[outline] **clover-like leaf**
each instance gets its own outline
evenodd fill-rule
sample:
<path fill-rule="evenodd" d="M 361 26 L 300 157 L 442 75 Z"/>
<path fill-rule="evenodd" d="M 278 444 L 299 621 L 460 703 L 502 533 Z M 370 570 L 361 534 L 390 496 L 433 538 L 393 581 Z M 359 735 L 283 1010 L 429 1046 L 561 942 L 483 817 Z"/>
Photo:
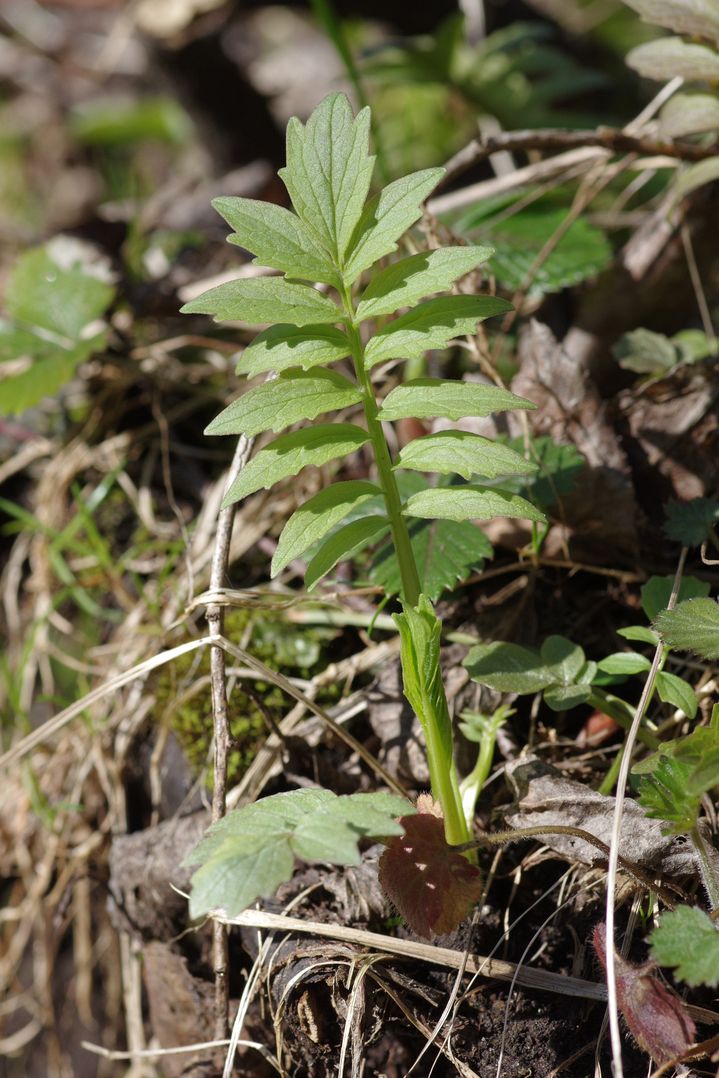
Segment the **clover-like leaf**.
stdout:
<path fill-rule="evenodd" d="M 280 431 L 303 419 L 311 420 L 324 413 L 348 407 L 361 401 L 361 394 L 354 384 L 335 371 L 315 370 L 306 371 L 290 370 L 281 373 L 275 381 L 262 384 L 249 391 L 226 408 L 205 430 L 206 435 L 244 434 L 250 436 L 269 430 Z"/>
<path fill-rule="evenodd" d="M 257 454 L 245 467 L 233 483 L 224 498 L 223 506 L 227 506 L 263 488 L 268 489 L 281 479 L 295 475 L 305 467 L 311 465 L 318 466 L 356 451 L 368 440 L 367 432 L 351 424 L 318 424 L 313 427 L 292 432 L 279 436 Z"/>
<path fill-rule="evenodd" d="M 493 253 L 492 248 L 479 246 L 444 247 L 410 256 L 394 263 L 374 276 L 364 293 L 357 309 L 357 319 L 364 320 L 386 314 L 392 314 L 402 307 L 412 307 L 423 298 L 448 289 L 457 280 L 487 260 Z"/>
<path fill-rule="evenodd" d="M 471 648 L 463 663 L 473 680 L 501 692 L 515 692 L 521 695 L 538 692 L 555 683 L 557 679 L 544 663 L 538 651 L 512 643 L 496 641 L 488 644 L 478 644 Z"/>
<path fill-rule="evenodd" d="M 395 817 L 414 811 L 405 800 L 386 793 L 339 796 L 323 789 L 303 789 L 273 795 L 229 813 L 225 818 L 210 827 L 205 837 L 186 858 L 185 864 L 202 866 L 193 874 L 190 902 L 190 914 L 195 919 L 219 908 L 230 918 L 261 897 L 270 897 L 280 884 L 291 877 L 296 857 L 308 861 L 328 861 L 340 864 L 359 864 L 358 841 L 364 837 L 379 838 L 401 834 L 402 826 Z"/>
<path fill-rule="evenodd" d="M 657 675 L 656 685 L 658 694 L 661 700 L 676 707 L 691 719 L 695 718 L 698 708 L 698 700 L 692 687 L 686 680 L 666 671 L 660 671 Z"/>

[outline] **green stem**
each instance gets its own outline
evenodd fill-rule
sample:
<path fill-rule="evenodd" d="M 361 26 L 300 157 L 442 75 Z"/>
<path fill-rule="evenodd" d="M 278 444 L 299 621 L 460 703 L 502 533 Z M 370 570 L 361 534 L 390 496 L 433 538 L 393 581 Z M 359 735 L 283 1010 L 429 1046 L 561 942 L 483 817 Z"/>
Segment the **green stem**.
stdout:
<path fill-rule="evenodd" d="M 414 607 L 418 604 L 421 588 L 406 521 L 402 513 L 402 503 L 393 470 L 392 462 L 381 423 L 377 418 L 379 410 L 369 375 L 365 367 L 363 347 L 358 327 L 354 320 L 354 311 L 348 289 L 344 288 L 342 293 L 347 319 L 347 329 L 356 378 L 363 397 L 363 404 L 368 431 L 372 445 L 380 483 L 383 493 L 392 535 L 400 570 L 404 601 Z"/>
<path fill-rule="evenodd" d="M 357 382 L 362 394 L 366 423 L 373 449 L 379 482 L 383 493 L 393 541 L 401 575 L 403 603 L 413 609 L 419 605 L 421 585 L 405 518 L 402 513 L 402 503 L 381 421 L 377 418 L 379 410 L 371 380 L 365 366 L 365 355 L 349 287 L 343 286 L 341 293 L 346 316 L 345 321 Z M 450 722 L 443 688 L 441 705 L 447 714 L 436 715 L 432 701 L 426 700 L 424 728 L 427 746 L 427 757 L 433 794 L 442 807 L 447 842 L 452 845 L 467 843 L 470 834 L 463 810 L 458 778 L 451 750 L 447 754 L 442 737 L 443 721 Z"/>

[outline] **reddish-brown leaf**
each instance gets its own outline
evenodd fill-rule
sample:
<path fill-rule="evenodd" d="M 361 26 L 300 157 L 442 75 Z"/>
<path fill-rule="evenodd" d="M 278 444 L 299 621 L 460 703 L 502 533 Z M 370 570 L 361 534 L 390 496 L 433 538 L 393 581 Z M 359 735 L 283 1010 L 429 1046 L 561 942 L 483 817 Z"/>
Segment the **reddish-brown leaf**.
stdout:
<path fill-rule="evenodd" d="M 431 798 L 423 796 L 417 802 L 418 814 L 400 818 L 406 833 L 390 840 L 380 862 L 379 877 L 383 889 L 413 930 L 420 936 L 429 937 L 450 932 L 464 920 L 483 892 L 480 870 L 446 843 L 443 820 Z"/>
<path fill-rule="evenodd" d="M 696 1029 L 678 994 L 661 982 L 654 972 L 654 964 L 634 965 L 615 952 L 617 1002 L 629 1029 L 638 1043 L 657 1063 L 662 1064 L 683 1055 L 695 1041 Z M 606 972 L 606 930 L 603 922 L 595 926 L 593 940 L 595 950 Z"/>

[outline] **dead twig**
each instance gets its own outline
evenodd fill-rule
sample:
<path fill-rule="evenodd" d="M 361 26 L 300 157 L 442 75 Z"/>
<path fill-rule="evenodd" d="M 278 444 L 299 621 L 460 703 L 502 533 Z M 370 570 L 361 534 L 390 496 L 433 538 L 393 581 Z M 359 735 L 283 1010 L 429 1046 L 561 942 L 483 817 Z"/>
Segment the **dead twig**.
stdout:
<path fill-rule="evenodd" d="M 516 152 L 528 150 L 565 152 L 572 149 L 593 147 L 606 149 L 614 153 L 629 153 L 647 156 L 662 156 L 693 162 L 716 156 L 719 152 L 717 145 L 706 146 L 680 141 L 667 141 L 644 135 L 635 135 L 622 130 L 606 127 L 599 127 L 593 130 L 569 130 L 547 129 L 501 132 L 473 140 L 454 155 L 446 164 L 446 173 L 441 182 L 438 189 L 457 177 L 474 164 L 498 152 Z"/>
<path fill-rule="evenodd" d="M 226 812 L 227 771 L 231 740 L 228 714 L 225 671 L 225 653 L 222 647 L 213 645 L 210 650 L 210 670 L 214 741 L 214 753 L 212 811 L 212 822 L 216 823 L 224 817 Z M 212 952 L 215 983 L 215 1040 L 222 1040 L 227 1037 L 229 1025 L 228 935 L 226 926 L 214 921 Z M 219 590 L 225 585 L 234 515 L 234 504 L 220 510 L 210 573 L 210 590 Z M 238 442 L 228 477 L 228 490 L 244 466 L 251 452 L 253 440 L 242 435 Z M 213 602 L 206 607 L 206 618 L 210 635 L 221 636 L 224 630 L 224 606 Z"/>

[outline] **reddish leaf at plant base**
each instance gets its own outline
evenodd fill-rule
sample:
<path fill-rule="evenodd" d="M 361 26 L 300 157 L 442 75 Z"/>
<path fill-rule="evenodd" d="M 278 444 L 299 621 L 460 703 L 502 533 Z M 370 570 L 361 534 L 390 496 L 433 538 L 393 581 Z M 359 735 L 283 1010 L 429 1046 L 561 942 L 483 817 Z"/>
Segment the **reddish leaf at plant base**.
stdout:
<path fill-rule="evenodd" d="M 639 1045 L 660 1065 L 683 1055 L 695 1041 L 696 1031 L 694 1023 L 687 1013 L 678 994 L 663 984 L 655 974 L 653 964 L 635 965 L 615 952 L 617 1002 L 629 1029 Z M 594 948 L 606 972 L 606 931 L 604 923 L 600 923 L 594 929 L 593 940 Z"/>
<path fill-rule="evenodd" d="M 482 892 L 482 878 L 479 870 L 445 841 L 443 819 L 435 802 L 428 795 L 421 795 L 417 803 L 418 814 L 400 818 L 406 833 L 389 841 L 380 862 L 379 877 L 383 889 L 412 929 L 422 937 L 445 934 L 453 930 L 466 918 Z"/>

